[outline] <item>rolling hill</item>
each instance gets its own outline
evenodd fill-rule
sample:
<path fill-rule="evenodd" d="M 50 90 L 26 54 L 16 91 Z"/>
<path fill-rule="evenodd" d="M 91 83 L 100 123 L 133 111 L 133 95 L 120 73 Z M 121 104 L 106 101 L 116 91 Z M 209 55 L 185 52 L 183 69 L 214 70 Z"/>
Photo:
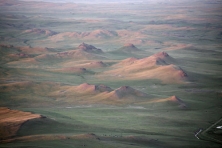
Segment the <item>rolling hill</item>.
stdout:
<path fill-rule="evenodd" d="M 130 58 L 123 60 L 116 64 L 112 66 L 110 70 L 104 72 L 103 74 L 106 75 L 117 76 L 121 76 L 121 78 L 129 80 L 134 79 L 158 79 L 165 83 L 179 83 L 184 82 L 185 79 L 186 81 L 187 75 L 179 66 L 173 65 L 176 64 L 176 60 L 170 56 L 165 52 L 160 52 L 146 58 L 138 59 L 134 58 Z"/>

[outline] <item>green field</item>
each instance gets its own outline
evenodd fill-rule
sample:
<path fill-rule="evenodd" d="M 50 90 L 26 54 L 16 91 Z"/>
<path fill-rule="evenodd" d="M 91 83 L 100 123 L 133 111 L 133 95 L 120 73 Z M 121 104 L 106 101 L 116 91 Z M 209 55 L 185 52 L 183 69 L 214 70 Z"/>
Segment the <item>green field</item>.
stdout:
<path fill-rule="evenodd" d="M 108 3 L 87 3 L 83 2 L 69 3 L 59 3 L 32 1 L 0 0 L 0 135 L 0 148 L 51 147 L 57 147 L 78 148 L 82 147 L 95 148 L 199 148 L 207 147 L 220 148 L 222 140 L 221 130 L 215 127 L 221 126 L 222 110 L 222 29 L 221 8 L 222 4 L 220 1 L 198 0 L 191 2 L 187 0 L 179 1 L 150 1 L 136 2 L 132 1 Z M 8 110 L 2 107 L 7 107 L 13 110 L 17 110 L 41 115 L 40 118 L 21 120 Z M 8 113 L 8 117 L 4 116 Z"/>

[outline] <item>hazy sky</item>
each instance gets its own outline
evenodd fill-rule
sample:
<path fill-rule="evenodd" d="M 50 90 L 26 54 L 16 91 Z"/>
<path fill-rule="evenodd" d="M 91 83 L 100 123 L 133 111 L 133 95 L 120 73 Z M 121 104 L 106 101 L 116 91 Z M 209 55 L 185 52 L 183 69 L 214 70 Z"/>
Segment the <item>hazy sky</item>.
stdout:
<path fill-rule="evenodd" d="M 133 3 L 138 2 L 174 2 L 189 1 L 201 1 L 201 0 L 22 0 L 25 1 L 38 1 L 53 2 L 63 3 L 67 2 L 80 3 L 105 3 L 120 2 L 135 2 Z M 202 1 L 206 1 L 207 0 L 203 0 Z"/>

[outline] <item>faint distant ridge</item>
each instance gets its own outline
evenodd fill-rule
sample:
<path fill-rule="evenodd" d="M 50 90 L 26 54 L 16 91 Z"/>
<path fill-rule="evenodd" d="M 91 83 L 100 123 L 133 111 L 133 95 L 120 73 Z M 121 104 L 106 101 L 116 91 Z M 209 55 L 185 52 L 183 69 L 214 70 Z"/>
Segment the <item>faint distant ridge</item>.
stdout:
<path fill-rule="evenodd" d="M 97 38 L 101 39 L 100 38 L 104 39 L 102 38 L 106 38 L 115 37 L 119 35 L 114 31 L 112 31 L 101 29 L 97 29 L 99 30 L 95 30 L 89 33 L 87 33 L 89 34 L 85 36 L 88 37 L 89 37 L 93 39 Z"/>
<path fill-rule="evenodd" d="M 103 53 L 103 51 L 102 50 L 97 48 L 92 45 L 87 44 L 83 42 L 83 43 L 79 45 L 77 49 L 79 49 L 79 50 L 91 53 Z"/>
<path fill-rule="evenodd" d="M 34 29 L 25 30 L 24 33 L 28 33 L 39 34 L 45 34 L 43 35 L 51 36 L 56 34 L 58 33 L 47 29 L 43 29 L 33 28 Z"/>
<path fill-rule="evenodd" d="M 143 0 L 136 0 L 138 1 L 132 0 L 92 0 L 94 1 L 90 0 L 74 0 L 76 1 L 70 0 L 44 0 L 42 1 L 49 2 L 64 3 L 120 3 L 118 2 L 124 3 L 128 3 L 135 2 L 133 3 L 139 2 L 143 2 Z"/>

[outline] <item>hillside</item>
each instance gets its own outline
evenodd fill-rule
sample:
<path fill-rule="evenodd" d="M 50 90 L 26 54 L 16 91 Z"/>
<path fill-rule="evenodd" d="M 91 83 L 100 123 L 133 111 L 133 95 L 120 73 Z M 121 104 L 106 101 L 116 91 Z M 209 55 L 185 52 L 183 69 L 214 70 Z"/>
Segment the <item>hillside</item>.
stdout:
<path fill-rule="evenodd" d="M 108 75 L 107 74 L 115 76 L 121 75 L 121 78 L 130 80 L 133 79 L 158 79 L 165 83 L 180 83 L 187 79 L 187 74 L 178 66 L 174 65 L 174 62 L 176 65 L 176 60 L 174 59 L 165 52 L 160 52 L 146 58 L 138 59 L 134 58 L 130 58 L 123 60 L 116 64 L 112 66 L 110 70 L 104 72 L 104 75 Z"/>
<path fill-rule="evenodd" d="M 17 110 L 12 110 L 8 108 L 4 107 L 0 107 L 0 138 L 1 140 L 4 139 L 10 138 L 16 136 L 16 134 L 19 129 L 22 125 L 24 123 L 29 120 L 35 119 L 37 118 L 41 118 L 41 115 L 37 114 L 33 114 L 29 112 L 25 112 Z"/>

